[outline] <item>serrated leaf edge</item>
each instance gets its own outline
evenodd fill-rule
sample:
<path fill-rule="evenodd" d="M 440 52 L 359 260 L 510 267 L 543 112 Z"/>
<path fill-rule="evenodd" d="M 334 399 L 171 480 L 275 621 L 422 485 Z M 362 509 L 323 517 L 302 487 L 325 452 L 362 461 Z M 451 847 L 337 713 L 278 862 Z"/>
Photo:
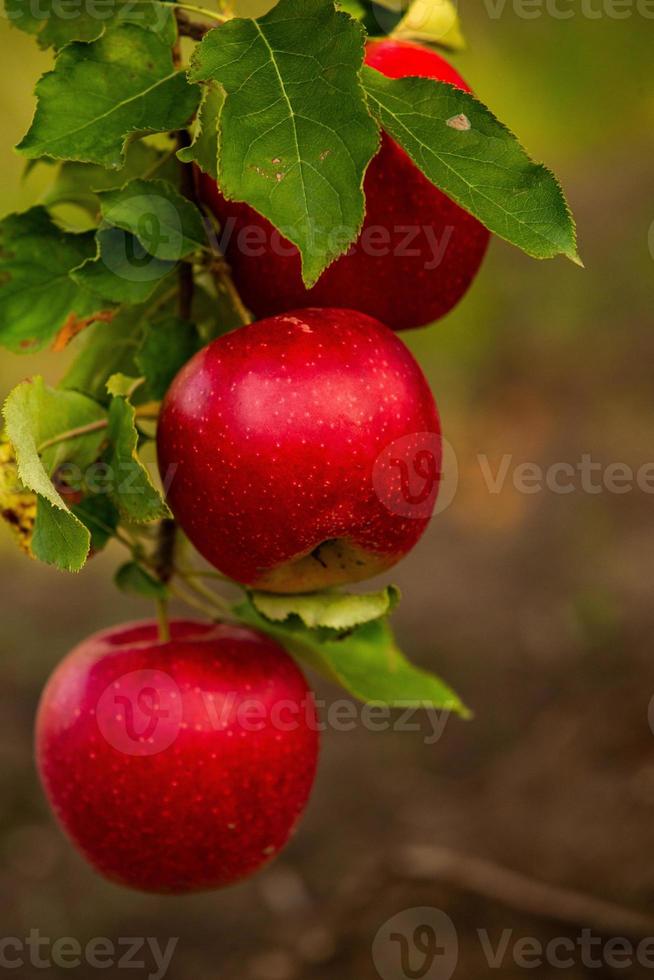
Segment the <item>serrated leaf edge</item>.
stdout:
<path fill-rule="evenodd" d="M 562 186 L 553 171 L 542 162 L 536 162 L 526 148 L 509 127 L 495 116 L 491 109 L 472 93 L 465 92 L 450 83 L 431 79 L 423 79 L 439 86 L 445 86 L 458 95 L 463 94 L 478 107 L 488 113 L 494 123 L 498 125 L 502 131 L 517 143 L 529 159 L 534 170 L 551 178 L 569 223 L 572 241 L 571 249 L 566 250 L 559 248 L 558 254 L 562 254 L 575 264 L 583 267 L 583 263 L 578 253 L 576 223 Z M 386 109 L 363 82 L 367 98 L 376 104 L 378 110 L 371 110 L 383 127 L 380 116 Z M 532 257 L 541 260 L 546 258 L 512 242 L 495 229 L 492 233 L 524 251 Z M 395 79 L 388 79 L 375 69 L 369 66 L 364 66 L 363 73 L 375 73 L 389 82 Z M 539 237 L 551 247 L 554 243 L 546 237 L 530 229 L 531 233 Z M 409 151 L 405 150 L 417 166 L 422 170 L 419 163 Z M 424 146 L 431 153 L 435 153 L 430 147 Z M 513 215 L 512 219 L 525 224 Z M 480 192 L 468 184 L 476 194 Z M 465 183 L 469 182 L 457 175 Z M 465 209 L 465 205 L 459 205 Z"/>

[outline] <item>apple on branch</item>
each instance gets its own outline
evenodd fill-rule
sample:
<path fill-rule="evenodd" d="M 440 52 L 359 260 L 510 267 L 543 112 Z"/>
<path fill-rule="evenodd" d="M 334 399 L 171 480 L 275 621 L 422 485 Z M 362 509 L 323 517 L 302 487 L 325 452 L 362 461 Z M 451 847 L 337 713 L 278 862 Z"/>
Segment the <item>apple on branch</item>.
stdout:
<path fill-rule="evenodd" d="M 91 636 L 63 660 L 47 683 L 39 708 L 36 730 L 37 763 L 47 797 L 65 831 L 90 863 L 107 878 L 149 892 L 185 893 L 228 885 L 256 871 L 284 847 L 308 800 L 315 774 L 319 741 L 313 697 L 299 668 L 282 648 L 268 638 L 247 628 L 172 620 L 169 641 L 161 642 L 155 622 L 122 625 Z"/>
<path fill-rule="evenodd" d="M 198 551 L 227 577 L 257 589 L 283 593 L 305 592 L 363 580 L 387 569 L 414 548 L 433 512 L 440 480 L 441 440 L 438 414 L 427 381 L 409 350 L 391 330 L 372 318 L 350 310 L 314 308 L 292 312 L 242 327 L 217 339 L 192 358 L 174 379 L 162 406 L 157 435 L 160 470 L 172 512 Z"/>

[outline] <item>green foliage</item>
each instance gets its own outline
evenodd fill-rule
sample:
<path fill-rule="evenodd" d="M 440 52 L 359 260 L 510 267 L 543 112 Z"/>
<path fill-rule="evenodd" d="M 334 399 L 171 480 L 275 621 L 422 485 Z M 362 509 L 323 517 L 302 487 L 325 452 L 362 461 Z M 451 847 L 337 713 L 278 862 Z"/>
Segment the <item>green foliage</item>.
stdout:
<path fill-rule="evenodd" d="M 103 227 L 96 234 L 96 255 L 73 272 L 71 277 L 85 292 L 95 294 L 97 306 L 99 300 L 121 304 L 142 304 L 151 296 L 164 278 L 172 272 L 175 266 L 174 262 L 157 259 L 147 252 L 135 236 L 118 228 Z"/>
<path fill-rule="evenodd" d="M 77 0 L 41 0 L 37 6 L 33 0 L 5 0 L 5 8 L 7 16 L 13 25 L 26 32 L 36 36 L 41 47 L 53 47 L 58 49 L 72 41 L 95 41 L 109 27 L 116 24 L 132 22 L 157 33 L 170 44 L 174 40 L 175 30 L 171 9 L 156 0 L 102 0 L 98 3 L 89 2 L 81 3 Z"/>
<path fill-rule="evenodd" d="M 32 158 L 47 157 L 96 163 L 106 167 L 120 167 L 124 164 L 127 139 L 132 136 L 173 130 L 185 125 L 197 107 L 200 95 L 197 87 L 189 85 L 184 74 L 174 68 L 170 46 L 154 33 L 132 24 L 112 28 L 98 40 L 89 44 L 74 42 L 63 48 L 57 58 L 54 70 L 42 77 L 37 86 L 38 105 L 32 126 L 17 148 L 26 156 Z"/>
<path fill-rule="evenodd" d="M 481 103 L 471 95 L 446 84 L 422 78 L 389 79 L 367 66 L 363 71 L 364 84 L 371 108 L 386 131 L 401 145 L 430 180 L 492 231 L 536 258 L 549 258 L 561 253 L 578 263 L 574 223 L 559 184 L 547 168 L 532 161 L 509 130 Z"/>
<path fill-rule="evenodd" d="M 138 434 L 135 424 L 135 409 L 126 399 L 139 381 L 114 374 L 111 387 L 114 393 L 108 412 L 94 400 L 76 391 L 49 389 L 40 377 L 21 383 L 7 398 L 3 413 L 8 437 L 14 450 L 18 477 L 21 486 L 37 495 L 36 521 L 30 547 L 35 557 L 66 570 L 75 571 L 83 566 L 91 546 L 98 551 L 117 529 L 119 514 L 133 522 L 155 521 L 170 514 L 136 453 Z M 65 498 L 70 490 L 82 497 L 69 507 Z"/>
<path fill-rule="evenodd" d="M 129 400 L 134 392 L 143 384 L 144 379 L 141 377 L 129 376 L 119 372 L 112 375 L 107 382 L 106 388 L 110 396 L 115 397 L 121 397 Z"/>
<path fill-rule="evenodd" d="M 341 639 L 323 639 L 319 631 L 296 625 L 290 626 L 274 624 L 259 614 L 251 603 L 242 603 L 235 610 L 240 619 L 277 640 L 303 663 L 309 666 L 363 702 L 377 702 L 394 707 L 416 707 L 445 709 L 469 718 L 469 712 L 456 694 L 441 680 L 431 673 L 411 665 L 397 646 L 387 618 L 376 619 L 361 626 Z"/>
<path fill-rule="evenodd" d="M 11 214 L 0 223 L 0 343 L 15 353 L 31 353 L 42 348 L 51 341 L 69 317 L 82 318 L 99 309 L 102 305 L 98 298 L 79 286 L 70 276 L 70 272 L 94 253 L 93 233 L 79 234 L 67 233 L 54 224 L 44 207 L 35 207 L 22 214 Z"/>
<path fill-rule="evenodd" d="M 308 285 L 355 240 L 364 218 L 363 176 L 378 145 L 378 130 L 366 109 L 358 74 L 363 58 L 363 31 L 354 20 L 325 0 L 281 0 L 273 10 L 260 19 L 235 19 L 209 33 L 197 49 L 190 76 L 193 81 L 219 81 L 227 93 L 221 117 L 219 168 L 220 183 L 227 198 L 249 202 L 300 249 L 304 278 Z"/>
<path fill-rule="evenodd" d="M 201 285 L 196 281 L 193 302 L 193 317 L 203 343 L 206 344 L 243 324 L 242 311 L 236 306 L 232 293 L 227 290 L 223 283 L 217 283 L 205 276 L 205 282 Z"/>
<path fill-rule="evenodd" d="M 304 281 L 309 285 L 356 240 L 366 211 L 362 183 L 383 129 L 404 148 L 429 180 L 500 236 L 538 259 L 563 254 L 577 262 L 574 224 L 560 187 L 546 167 L 534 163 L 511 133 L 474 96 L 427 78 L 388 79 L 363 64 L 365 30 L 458 50 L 464 44 L 454 0 L 282 0 L 260 19 L 234 18 L 209 32 L 197 47 L 186 76 L 172 9 L 158 0 L 102 0 L 102 10 L 70 0 L 44 0 L 37 13 L 29 0 L 6 0 L 9 19 L 57 53 L 54 68 L 38 81 L 35 120 L 18 148 L 31 162 L 46 165 L 54 177 L 39 206 L 0 221 L 0 342 L 12 352 L 37 352 L 56 338 L 58 348 L 73 340 L 78 348 L 58 389 L 48 388 L 39 376 L 16 387 L 5 403 L 6 438 L 0 439 L 0 505 L 25 551 L 59 568 L 76 571 L 115 536 L 132 547 L 133 556 L 115 575 L 119 589 L 150 599 L 166 599 L 169 590 L 151 571 L 159 565 L 146 553 L 150 533 L 137 525 L 171 517 L 138 452 L 152 434 L 158 406 L 178 370 L 207 342 L 247 320 L 214 243 L 212 220 L 193 199 L 192 163 L 218 181 L 226 198 L 251 204 L 300 249 Z M 393 586 L 365 595 L 333 591 L 292 597 L 253 592 L 234 609 L 238 619 L 274 637 L 298 658 L 361 699 L 394 706 L 419 705 L 469 714 L 455 693 L 439 678 L 410 664 L 398 648 L 387 618 L 399 597 Z M 57 225 L 47 210 L 66 204 L 82 208 L 88 232 L 74 233 Z M 207 592 L 189 580 L 202 598 Z"/>
<path fill-rule="evenodd" d="M 120 515 L 112 500 L 104 493 L 87 494 L 81 502 L 70 507 L 73 514 L 80 519 L 90 532 L 91 538 L 90 547 L 92 554 L 101 551 L 109 542 L 115 534 L 119 523 Z"/>
<path fill-rule="evenodd" d="M 152 173 L 169 180 L 176 180 L 177 170 L 174 159 L 169 155 L 140 140 L 130 143 L 127 148 L 124 166 L 116 170 L 108 170 L 99 165 L 66 161 L 56 164 L 55 178 L 43 198 L 43 204 L 49 207 L 65 204 L 74 204 L 85 210 L 94 218 L 100 212 L 100 199 L 97 192 L 123 187 L 127 182 L 137 177 L 144 177 Z M 51 160 L 43 159 L 42 163 L 50 167 L 55 166 Z"/>
<path fill-rule="evenodd" d="M 149 572 L 139 563 L 132 561 L 126 563 L 119 567 L 114 578 L 115 583 L 121 591 L 150 599 L 166 599 L 168 594 L 166 586 Z"/>
<path fill-rule="evenodd" d="M 202 346 L 205 339 L 200 337 L 197 327 L 164 310 L 156 315 L 149 314 L 147 304 L 125 308 L 110 324 L 99 324 L 90 328 L 87 339 L 59 386 L 82 392 L 105 404 L 110 400 L 107 388 L 109 380 L 118 375 L 132 379 L 142 377 L 148 382 L 134 391 L 130 399 L 133 404 L 161 399 L 179 368 Z M 215 316 L 218 303 L 212 296 L 204 298 L 202 292 L 198 291 L 194 308 L 207 305 L 207 317 Z"/>
<path fill-rule="evenodd" d="M 157 400 L 162 399 L 174 377 L 181 368 L 201 347 L 201 342 L 195 325 L 172 315 L 146 326 L 143 342 L 136 357 L 136 363 L 141 373 L 145 377 L 150 395 Z"/>
<path fill-rule="evenodd" d="M 139 372 L 135 359 L 142 339 L 143 321 L 146 309 L 142 306 L 129 307 L 117 315 L 110 324 L 97 324 L 89 329 L 82 347 L 60 383 L 60 387 L 79 391 L 88 395 L 99 402 L 109 402 L 107 383 L 110 377 L 118 373 L 136 377 Z"/>
<path fill-rule="evenodd" d="M 105 411 L 90 399 L 76 392 L 49 389 L 40 377 L 19 384 L 6 400 L 3 412 L 7 434 L 14 448 L 19 478 L 23 486 L 38 495 L 37 510 L 32 545 L 33 554 L 43 561 L 69 571 L 77 571 L 82 567 L 88 554 L 91 538 L 89 530 L 68 507 L 53 482 L 53 476 L 65 464 L 74 464 L 80 472 L 97 458 L 107 433 L 101 427 L 79 437 L 56 442 L 51 441 L 72 430 L 103 423 Z"/>
<path fill-rule="evenodd" d="M 111 473 L 110 486 L 112 498 L 123 518 L 136 523 L 150 522 L 171 516 L 167 506 L 153 484 L 147 470 L 137 455 L 138 433 L 135 423 L 135 408 L 124 396 L 114 396 L 109 406 L 109 427 L 108 432 L 111 446 L 106 458 Z"/>
<path fill-rule="evenodd" d="M 161 260 L 176 261 L 206 247 L 206 236 L 201 213 L 195 205 L 185 198 L 168 181 L 135 179 L 119 189 L 104 191 L 99 194 L 102 216 L 107 224 L 133 234 L 147 253 Z"/>
<path fill-rule="evenodd" d="M 20 477 L 24 485 L 45 496 L 43 488 L 36 485 L 44 471 L 51 478 L 58 468 L 71 461 L 83 469 L 97 459 L 106 434 L 100 425 L 106 417 L 103 408 L 92 400 L 76 392 L 60 391 L 48 387 L 39 375 L 18 385 L 5 401 L 4 414 L 8 436 L 15 448 Z M 69 439 L 60 438 L 64 433 L 97 424 L 98 428 Z"/>
<path fill-rule="evenodd" d="M 37 498 L 36 519 L 31 542 L 32 554 L 44 563 L 54 565 L 62 570 L 72 572 L 79 571 L 85 563 L 90 549 L 90 532 L 76 516 L 62 504 L 54 504 L 46 497 L 39 494 Z"/>
<path fill-rule="evenodd" d="M 301 595 L 278 595 L 261 592 L 253 592 L 250 597 L 253 605 L 260 614 L 272 622 L 281 623 L 298 620 L 310 629 L 321 628 L 338 631 L 347 631 L 388 614 L 399 601 L 399 592 L 393 585 L 376 592 L 359 594 L 336 592 L 319 592 Z"/>
<path fill-rule="evenodd" d="M 224 93 L 218 84 L 210 81 L 203 86 L 203 93 L 202 100 L 195 124 L 193 141 L 190 145 L 179 150 L 177 154 L 180 161 L 188 163 L 194 162 L 206 173 L 217 179 L 218 143 L 218 128 L 224 100 Z"/>

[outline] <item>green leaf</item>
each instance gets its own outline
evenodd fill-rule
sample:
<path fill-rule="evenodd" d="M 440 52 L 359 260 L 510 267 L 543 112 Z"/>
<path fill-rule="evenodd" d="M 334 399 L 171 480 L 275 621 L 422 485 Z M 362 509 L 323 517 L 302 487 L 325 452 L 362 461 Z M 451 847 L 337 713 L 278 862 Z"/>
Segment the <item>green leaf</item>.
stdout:
<path fill-rule="evenodd" d="M 200 336 L 204 345 L 232 330 L 243 325 L 240 311 L 234 304 L 231 294 L 225 288 L 216 288 L 216 284 L 213 280 L 209 281 L 205 278 L 203 285 L 199 286 L 197 282 L 193 301 L 193 318 Z"/>
<path fill-rule="evenodd" d="M 392 31 L 391 36 L 398 39 L 415 41 L 439 46 L 458 52 L 466 47 L 456 6 L 452 0 L 414 0 L 409 5 L 406 13 Z"/>
<path fill-rule="evenodd" d="M 535 258 L 549 258 L 561 253 L 580 265 L 576 250 L 575 227 L 563 193 L 555 177 L 545 166 L 533 162 L 510 131 L 475 97 L 450 85 L 424 78 L 389 79 L 367 66 L 363 71 L 363 79 L 371 108 L 391 137 L 400 144 L 431 182 L 478 219 L 493 232 Z"/>
<path fill-rule="evenodd" d="M 65 571 L 79 571 L 85 563 L 90 549 L 90 532 L 65 506 L 61 508 L 39 494 L 37 498 L 36 519 L 31 544 L 32 554 L 44 563 L 54 565 Z"/>
<path fill-rule="evenodd" d="M 300 249 L 304 281 L 309 286 L 356 239 L 364 218 L 363 178 L 368 164 L 378 148 L 378 130 L 367 110 L 359 79 L 364 50 L 363 29 L 348 14 L 336 11 L 332 0 L 280 0 L 276 7 L 260 19 L 235 19 L 209 32 L 196 50 L 190 74 L 192 81 L 218 80 L 227 92 L 220 125 L 219 180 L 226 198 L 248 202 Z"/>
<path fill-rule="evenodd" d="M 107 28 L 118 23 L 132 22 L 157 33 L 170 45 L 174 42 L 176 31 L 172 13 L 168 6 L 155 0 L 101 0 L 100 4 L 88 0 L 82 3 L 78 0 L 40 0 L 38 5 L 32 0 L 5 0 L 6 15 L 12 25 L 37 37 L 40 46 L 44 48 L 51 46 L 58 49 L 72 41 L 93 41 L 99 38 Z"/>
<path fill-rule="evenodd" d="M 125 166 L 117 170 L 108 170 L 98 165 L 68 161 L 57 164 L 56 175 L 52 184 L 42 199 L 46 206 L 51 207 L 62 204 L 74 204 L 84 209 L 94 218 L 100 211 L 100 201 L 97 192 L 123 187 L 130 180 L 156 171 L 157 175 L 166 179 L 176 179 L 176 166 L 174 158 L 141 141 L 134 141 L 127 146 Z M 52 167 L 52 161 L 38 161 Z"/>
<path fill-rule="evenodd" d="M 159 492 L 152 483 L 147 470 L 137 455 L 138 433 L 135 424 L 135 409 L 124 397 L 113 397 L 109 410 L 109 427 L 108 434 L 111 446 L 106 458 L 112 473 L 112 497 L 123 517 L 137 523 L 151 522 L 171 515 Z"/>
<path fill-rule="evenodd" d="M 123 397 L 129 399 L 134 392 L 144 381 L 143 377 L 133 376 L 127 376 L 122 373 L 116 373 L 108 379 L 106 387 L 109 394 L 113 397 Z"/>
<path fill-rule="evenodd" d="M 31 128 L 17 148 L 26 156 L 32 158 L 41 156 L 89 162 L 115 168 L 124 165 L 126 141 L 132 136 L 181 128 L 194 113 L 201 95 L 197 87 L 189 85 L 183 73 L 174 69 L 170 46 L 151 32 L 130 23 L 115 28 L 90 44 L 74 42 L 61 50 L 53 71 L 43 76 L 37 84 L 38 105 Z"/>
<path fill-rule="evenodd" d="M 386 615 L 392 610 L 399 600 L 399 592 L 393 585 L 380 591 L 364 594 L 332 592 L 319 592 L 301 595 L 278 595 L 261 592 L 252 592 L 250 597 L 255 608 L 267 619 L 274 622 L 283 623 L 296 616 L 309 629 L 324 628 L 340 631 L 348 630 Z"/>
<path fill-rule="evenodd" d="M 104 410 L 93 401 L 76 392 L 58 391 L 48 388 L 40 377 L 19 384 L 7 398 L 3 411 L 7 434 L 14 448 L 19 479 L 23 486 L 38 495 L 36 521 L 32 542 L 33 555 L 43 561 L 69 571 L 78 571 L 87 559 L 90 543 L 90 531 L 68 508 L 51 479 L 55 472 L 66 463 L 74 464 L 82 470 L 98 458 L 107 433 L 101 427 L 80 437 L 52 443 L 53 439 L 73 429 L 101 423 L 105 416 Z"/>
<path fill-rule="evenodd" d="M 69 272 L 94 253 L 92 233 L 74 234 L 65 232 L 55 225 L 44 208 L 35 207 L 24 213 L 8 215 L 0 224 L 0 343 L 13 352 L 20 353 L 39 351 L 52 340 L 70 316 L 83 317 L 97 311 L 101 306 L 99 299 L 83 289 L 71 279 Z"/>
<path fill-rule="evenodd" d="M 48 387 L 39 375 L 16 386 L 5 402 L 4 413 L 8 436 L 16 451 L 19 474 L 23 484 L 46 497 L 53 487 L 48 486 L 48 493 L 36 484 L 45 471 L 49 485 L 54 472 L 65 463 L 74 463 L 84 469 L 99 457 L 101 448 L 106 439 L 106 432 L 102 424 L 106 417 L 105 410 L 91 399 L 73 391 L 61 391 Z M 65 440 L 59 439 L 63 434 L 88 426 L 96 426 L 93 430 Z"/>
<path fill-rule="evenodd" d="M 314 632 L 305 628 L 275 625 L 259 614 L 248 601 L 236 607 L 235 612 L 242 621 L 274 638 L 294 656 L 332 681 L 339 684 L 349 693 L 363 702 L 379 702 L 394 707 L 418 706 L 452 711 L 467 718 L 471 714 L 452 689 L 436 676 L 411 664 L 398 649 L 390 625 L 386 619 L 377 619 L 359 627 L 344 638 L 321 641 Z"/>
<path fill-rule="evenodd" d="M 107 494 L 95 493 L 87 495 L 80 503 L 70 507 L 72 512 L 89 530 L 91 537 L 90 547 L 92 552 L 96 553 L 101 551 L 113 537 L 118 525 L 120 516 L 117 509 Z"/>
<path fill-rule="evenodd" d="M 175 376 L 181 368 L 202 346 L 197 330 L 194 325 L 175 316 L 171 316 L 146 326 L 144 341 L 136 357 L 136 364 L 147 382 L 149 392 L 154 400 L 162 399 Z"/>
<path fill-rule="evenodd" d="M 218 138 L 218 127 L 224 101 L 224 94 L 221 88 L 216 83 L 210 82 L 203 87 L 203 97 L 195 124 L 193 141 L 190 146 L 182 148 L 177 152 L 177 156 L 182 162 L 189 163 L 195 162 L 202 170 L 217 180 Z"/>
<path fill-rule="evenodd" d="M 118 228 L 104 227 L 96 232 L 96 256 L 88 260 L 71 274 L 75 283 L 86 291 L 96 295 L 95 304 L 98 305 L 98 298 L 108 302 L 138 304 L 145 302 L 155 291 L 163 279 L 173 271 L 176 263 L 159 259 L 146 251 L 136 237 Z"/>
<path fill-rule="evenodd" d="M 168 181 L 135 179 L 121 188 L 100 193 L 102 216 L 107 224 L 125 230 L 135 236 L 147 253 L 162 260 L 177 261 L 207 246 L 206 234 L 201 213 L 195 205 L 184 197 Z"/>
<path fill-rule="evenodd" d="M 101 323 L 89 328 L 81 350 L 60 383 L 61 388 L 76 390 L 88 395 L 99 402 L 108 402 L 106 383 L 112 375 L 120 373 L 130 376 L 138 376 L 139 370 L 136 365 L 135 358 L 142 340 L 144 307 L 138 306 L 121 311 L 110 324 Z"/>
<path fill-rule="evenodd" d="M 116 573 L 114 580 L 116 585 L 121 591 L 147 598 L 156 599 L 167 599 L 168 591 L 164 583 L 153 576 L 144 568 L 136 562 L 128 562 L 120 567 Z"/>

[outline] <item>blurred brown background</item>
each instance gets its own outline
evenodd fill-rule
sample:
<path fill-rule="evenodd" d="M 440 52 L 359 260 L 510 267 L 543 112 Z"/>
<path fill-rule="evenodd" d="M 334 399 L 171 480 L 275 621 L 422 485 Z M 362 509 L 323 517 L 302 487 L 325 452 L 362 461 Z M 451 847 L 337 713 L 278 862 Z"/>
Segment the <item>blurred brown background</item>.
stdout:
<path fill-rule="evenodd" d="M 471 724 L 450 719 L 439 741 L 427 745 L 423 732 L 327 732 L 314 798 L 298 834 L 284 855 L 262 875 L 229 891 L 184 899 L 147 897 L 121 890 L 95 876 L 64 841 L 45 807 L 32 763 L 32 722 L 40 691 L 51 669 L 76 641 L 100 627 L 151 612 L 114 591 L 110 576 L 119 556 L 109 552 L 74 579 L 27 561 L 0 528 L 2 626 L 0 640 L 0 936 L 93 937 L 180 937 L 168 974 L 171 980 L 403 980 L 407 975 L 448 980 L 449 960 L 429 965 L 416 950 L 410 975 L 396 965 L 390 943 L 372 941 L 389 917 L 422 905 L 445 910 L 459 934 L 459 957 L 454 977 L 471 980 L 483 975 L 523 976 L 510 951 L 520 937 L 577 939 L 585 926 L 604 938 L 654 936 L 654 737 L 647 719 L 653 689 L 654 468 L 649 468 L 649 493 L 632 481 L 628 492 L 588 492 L 577 474 L 572 493 L 519 492 L 512 481 L 519 463 L 578 465 L 586 453 L 602 468 L 591 477 L 597 487 L 613 462 L 637 468 L 654 461 L 653 367 L 654 105 L 651 4 L 559 0 L 558 7 L 484 2 L 461 5 L 469 47 L 455 62 L 480 95 L 563 180 L 578 220 L 585 272 L 562 260 L 539 264 L 497 241 L 469 298 L 440 325 L 406 337 L 428 372 L 458 464 L 457 493 L 412 555 L 391 576 L 405 592 L 395 623 L 406 653 L 448 678 L 477 713 Z M 0 209 L 3 213 L 33 204 L 39 188 L 21 181 L 22 163 L 10 149 L 29 125 L 33 84 L 51 59 L 3 20 L 0 24 L 3 57 Z M 50 355 L 23 359 L 4 354 L 0 368 L 1 393 L 37 369 L 55 382 L 63 362 Z M 647 966 L 588 966 L 577 953 L 566 970 L 550 962 L 537 967 L 537 976 L 649 976 Z M 505 960 L 495 971 L 486 962 L 478 930 L 486 930 L 494 947 L 513 929 Z M 496 474 L 506 453 L 510 458 L 504 487 L 492 494 L 483 473 Z M 591 896 L 567 909 L 568 897 L 542 890 L 543 883 Z M 518 883 L 477 860 L 486 859 L 525 875 Z M 415 851 L 415 847 L 452 849 L 467 859 Z M 652 918 L 652 926 L 627 918 L 629 908 Z M 36 977 L 44 972 L 28 965 L 13 975 Z M 318 683 L 320 697 L 340 697 L 339 692 Z M 414 916 L 399 926 L 412 942 Z M 614 903 L 614 909 L 596 909 L 595 899 Z M 568 20 L 551 15 L 553 9 L 573 12 Z"/>

